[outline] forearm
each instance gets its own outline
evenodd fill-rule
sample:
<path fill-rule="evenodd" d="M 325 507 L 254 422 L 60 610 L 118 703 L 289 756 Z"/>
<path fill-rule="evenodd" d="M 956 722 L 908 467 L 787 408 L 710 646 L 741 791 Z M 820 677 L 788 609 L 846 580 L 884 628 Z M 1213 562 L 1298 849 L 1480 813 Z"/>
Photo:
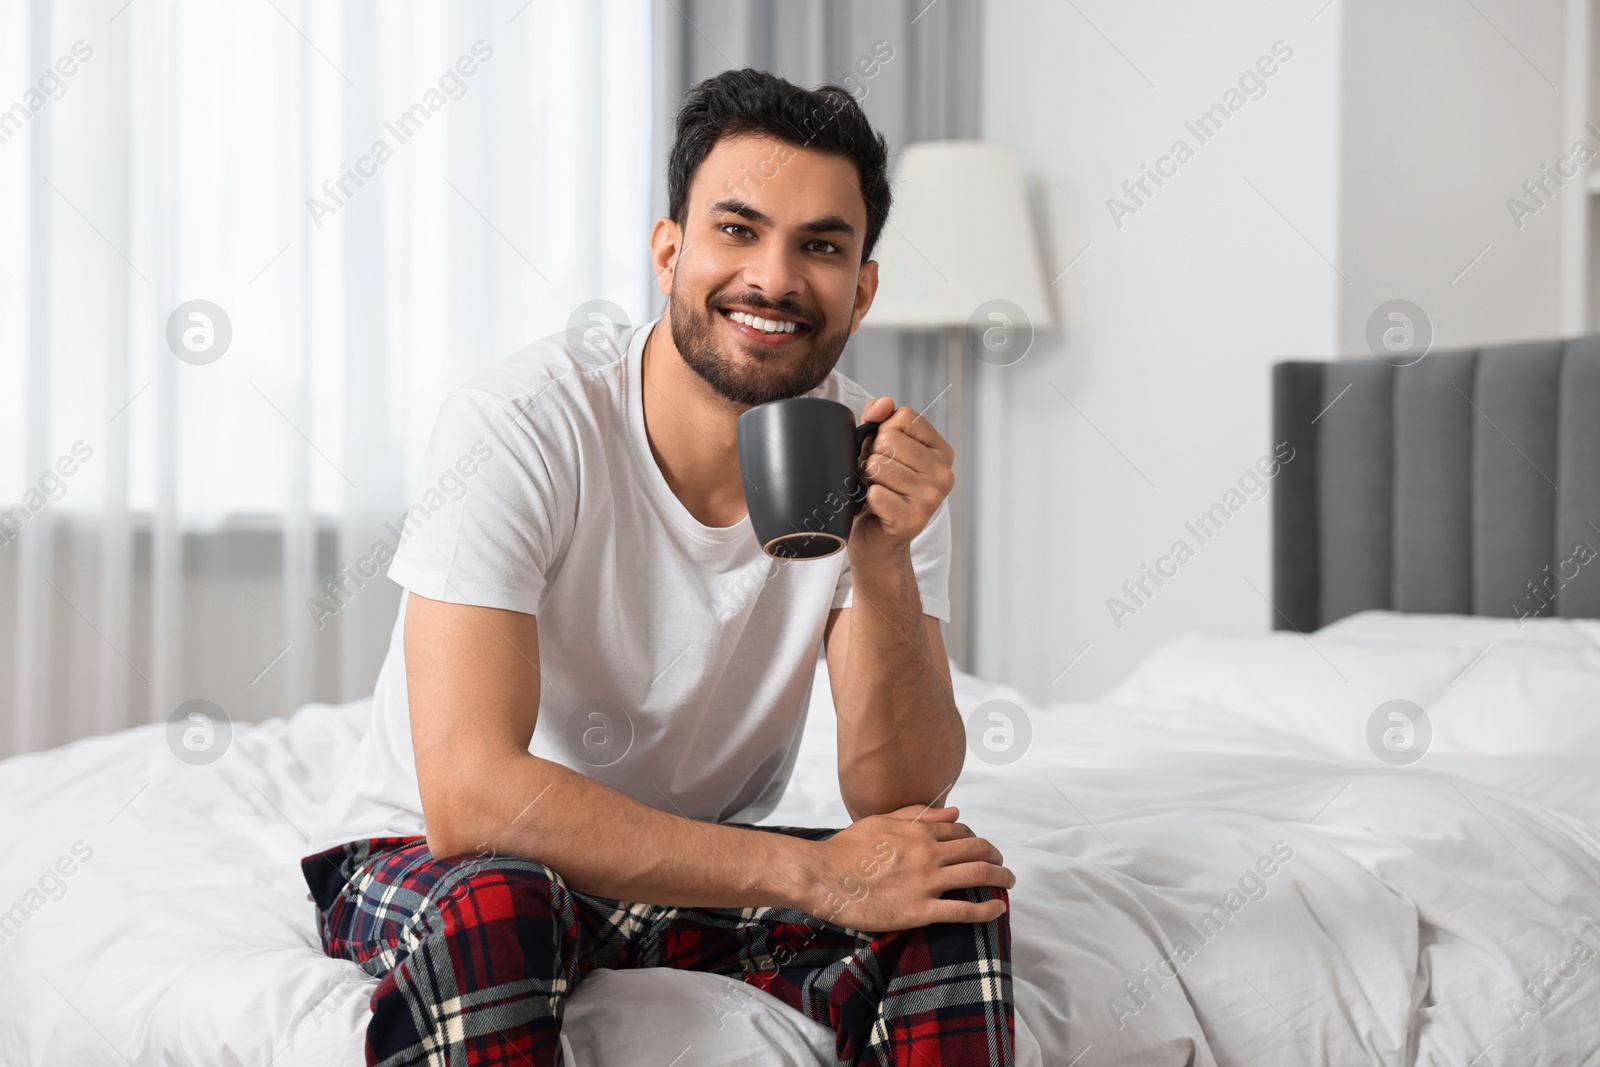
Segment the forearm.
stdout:
<path fill-rule="evenodd" d="M 477 757 L 478 765 L 463 769 L 462 781 L 482 783 L 481 788 L 458 787 L 457 796 L 426 807 L 430 849 L 437 855 L 482 854 L 512 855 L 535 860 L 552 868 L 576 891 L 633 902 L 690 907 L 779 906 L 810 910 L 812 842 L 779 834 L 694 821 L 650 807 L 566 767 L 523 752 Z"/>
<path fill-rule="evenodd" d="M 947 662 L 936 663 L 930 651 L 925 617 L 908 548 L 903 546 L 893 556 L 878 560 L 852 560 L 853 603 L 849 618 L 849 645 L 838 715 L 841 789 L 851 816 L 886 812 L 908 804 L 941 803 L 961 771 L 965 750 L 964 730 L 953 697 Z"/>

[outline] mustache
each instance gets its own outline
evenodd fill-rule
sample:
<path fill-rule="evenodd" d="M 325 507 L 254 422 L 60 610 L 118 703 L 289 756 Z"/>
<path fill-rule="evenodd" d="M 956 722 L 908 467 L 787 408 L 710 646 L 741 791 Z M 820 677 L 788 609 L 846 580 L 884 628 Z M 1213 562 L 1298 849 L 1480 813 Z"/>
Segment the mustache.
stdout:
<path fill-rule="evenodd" d="M 773 311 L 795 317 L 810 326 L 816 325 L 813 315 L 794 301 L 787 299 L 776 302 L 771 301 L 757 293 L 749 292 L 733 296 L 720 298 L 710 305 L 714 311 L 730 305 L 739 305 Z"/>

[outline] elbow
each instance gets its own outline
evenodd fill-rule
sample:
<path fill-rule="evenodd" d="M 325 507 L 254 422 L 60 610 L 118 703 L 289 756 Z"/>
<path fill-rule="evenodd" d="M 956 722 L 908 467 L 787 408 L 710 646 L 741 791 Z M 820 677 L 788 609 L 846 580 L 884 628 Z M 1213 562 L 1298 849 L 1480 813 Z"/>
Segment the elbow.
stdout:
<path fill-rule="evenodd" d="M 944 806 L 960 775 L 963 765 L 964 749 L 954 753 L 948 762 L 921 768 L 913 774 L 904 773 L 891 775 L 873 769 L 840 767 L 840 794 L 847 812 L 853 821 L 869 816 L 887 814 L 913 807 L 925 809 Z"/>
<path fill-rule="evenodd" d="M 481 832 L 475 832 L 469 821 L 456 817 L 443 817 L 441 813 L 424 804 L 425 837 L 428 849 L 432 856 L 438 859 L 481 852 L 489 844 Z"/>
<path fill-rule="evenodd" d="M 455 839 L 442 836 L 436 833 L 430 828 L 426 835 L 426 843 L 430 856 L 437 860 L 463 854 L 464 850 L 456 846 Z"/>
<path fill-rule="evenodd" d="M 527 845 L 527 825 L 518 828 L 519 818 L 529 805 L 517 805 L 509 798 L 517 796 L 522 762 L 536 759 L 524 751 L 503 756 L 464 757 L 442 773 L 419 776 L 419 791 L 429 852 L 436 858 L 497 852 L 522 854 Z"/>
<path fill-rule="evenodd" d="M 478 806 L 471 784 L 458 780 L 429 782 L 420 790 L 427 846 L 431 854 L 437 859 L 481 852 L 491 847 L 489 828 L 494 824 Z"/>

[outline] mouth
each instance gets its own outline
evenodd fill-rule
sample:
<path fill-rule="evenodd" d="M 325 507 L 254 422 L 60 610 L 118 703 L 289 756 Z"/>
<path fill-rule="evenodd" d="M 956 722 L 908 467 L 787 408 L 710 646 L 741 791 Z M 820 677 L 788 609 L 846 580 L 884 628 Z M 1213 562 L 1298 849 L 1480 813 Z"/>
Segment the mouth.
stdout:
<path fill-rule="evenodd" d="M 734 305 L 717 308 L 718 314 L 733 331 L 742 337 L 762 346 L 776 348 L 797 342 L 811 332 L 811 326 L 795 317 L 765 309 Z"/>

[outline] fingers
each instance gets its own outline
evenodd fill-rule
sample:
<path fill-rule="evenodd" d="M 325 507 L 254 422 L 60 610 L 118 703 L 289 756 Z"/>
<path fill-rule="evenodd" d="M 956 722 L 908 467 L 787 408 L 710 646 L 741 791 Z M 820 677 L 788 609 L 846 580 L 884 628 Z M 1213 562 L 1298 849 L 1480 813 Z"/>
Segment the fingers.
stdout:
<path fill-rule="evenodd" d="M 922 445 L 903 434 L 887 434 L 880 430 L 878 437 L 864 447 L 860 460 L 862 474 L 868 484 L 879 485 L 906 496 L 917 496 L 924 490 L 934 506 L 953 490 L 956 479 L 952 467 L 954 456 L 947 447 L 942 451 Z"/>
<path fill-rule="evenodd" d="M 1016 882 L 1015 875 L 1009 869 L 994 863 L 978 861 L 947 866 L 940 869 L 935 885 L 942 893 L 951 890 L 984 887 L 1012 888 Z"/>
<path fill-rule="evenodd" d="M 943 467 L 927 472 L 918 471 L 901 463 L 898 456 L 884 463 L 876 456 L 863 467 L 863 481 L 869 497 L 874 489 L 878 490 L 880 496 L 887 492 L 924 517 L 930 517 L 955 487 L 955 477 L 949 469 Z"/>
<path fill-rule="evenodd" d="M 905 434 L 937 452 L 948 451 L 950 446 L 924 415 L 906 405 L 895 409 L 882 422 L 883 428 Z"/>
<path fill-rule="evenodd" d="M 975 838 L 975 833 L 967 825 L 956 822 L 936 824 L 935 833 L 935 840 L 942 841 L 952 841 L 967 838 Z"/>
<path fill-rule="evenodd" d="M 944 498 L 931 491 L 926 493 L 913 489 L 913 497 L 900 494 L 880 484 L 870 484 L 864 496 L 866 512 L 878 518 L 885 530 L 908 541 L 924 530 Z"/>
<path fill-rule="evenodd" d="M 870 403 L 863 412 L 864 420 L 880 422 L 879 429 L 864 449 L 863 462 L 871 469 L 897 463 L 919 472 L 952 465 L 955 457 L 951 446 L 926 418 L 910 407 L 893 408 L 889 397 L 880 397 Z"/>
<path fill-rule="evenodd" d="M 865 500 L 868 509 L 889 527 L 904 526 L 909 534 L 917 533 L 953 490 L 956 480 L 947 459 L 920 445 L 909 444 L 903 435 L 893 443 L 889 443 L 881 431 L 879 439 L 871 445 L 862 460 L 862 475 L 866 485 Z"/>
<path fill-rule="evenodd" d="M 896 410 L 892 397 L 882 396 L 871 401 L 863 411 L 863 421 L 883 422 L 891 417 Z"/>
<path fill-rule="evenodd" d="M 977 902 L 939 899 L 929 902 L 926 911 L 928 923 L 951 922 L 974 923 L 984 923 L 996 921 L 1006 912 L 1007 906 L 1004 901 L 997 899 L 981 902 Z"/>
<path fill-rule="evenodd" d="M 861 459 L 866 473 L 877 482 L 901 469 L 920 473 L 942 465 L 948 465 L 953 460 L 945 460 L 938 452 L 905 433 L 880 429 L 875 437 L 865 445 Z"/>
<path fill-rule="evenodd" d="M 893 409 L 891 397 L 879 397 L 870 402 L 864 413 L 870 422 L 878 411 L 893 412 L 881 420 L 873 439 L 863 446 L 858 462 L 866 487 L 858 520 L 868 516 L 875 519 L 892 541 L 909 541 L 920 533 L 954 488 L 953 449 L 921 415 L 908 407 Z"/>
<path fill-rule="evenodd" d="M 1002 854 L 990 841 L 974 836 L 954 839 L 941 843 L 938 849 L 939 864 L 943 866 L 967 862 L 980 861 L 1001 865 L 1004 861 Z"/>

